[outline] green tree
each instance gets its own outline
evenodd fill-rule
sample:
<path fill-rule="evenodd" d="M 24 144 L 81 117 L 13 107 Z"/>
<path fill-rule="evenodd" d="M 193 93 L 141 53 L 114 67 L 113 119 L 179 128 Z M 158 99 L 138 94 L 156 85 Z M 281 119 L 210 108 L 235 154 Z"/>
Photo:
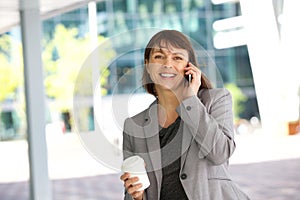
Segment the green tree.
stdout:
<path fill-rule="evenodd" d="M 75 83 L 79 75 L 79 71 L 91 52 L 91 44 L 90 40 L 88 36 L 83 37 L 79 37 L 77 28 L 67 28 L 62 25 L 57 25 L 55 29 L 54 36 L 50 41 L 44 43 L 43 60 L 44 65 L 46 73 L 45 82 L 46 94 L 57 101 L 55 109 L 58 109 L 58 111 L 66 111 L 71 109 L 75 87 Z M 101 81 L 101 86 L 106 84 L 109 73 L 105 73 Z M 114 52 L 112 48 L 104 53 L 110 58 L 114 57 Z M 108 64 L 107 62 L 101 62 L 101 66 L 98 67 L 100 71 L 106 68 Z M 99 43 L 105 40 L 105 38 L 99 35 L 98 40 Z M 101 92 L 105 93 L 105 89 Z M 91 94 L 94 91 L 90 90 Z M 91 81 L 91 77 L 89 80 Z"/>
<path fill-rule="evenodd" d="M 225 88 L 227 88 L 230 92 L 232 96 L 233 106 L 234 119 L 236 123 L 238 121 L 240 117 L 239 118 L 240 113 L 244 111 L 244 106 L 243 104 L 246 100 L 247 102 L 247 96 L 244 94 L 243 93 L 240 88 L 235 85 L 236 84 L 231 83 L 227 83 L 226 85 L 225 83 Z"/>
<path fill-rule="evenodd" d="M 15 98 L 17 88 L 20 87 L 23 82 L 22 74 L 22 70 L 23 66 L 21 60 L 21 46 L 20 42 L 17 42 L 12 39 L 10 35 L 5 34 L 1 36 L 0 37 L 0 92 L 0 102 L 3 101 L 8 98 Z M 17 51 L 12 51 L 12 47 L 13 48 L 17 49 Z"/>

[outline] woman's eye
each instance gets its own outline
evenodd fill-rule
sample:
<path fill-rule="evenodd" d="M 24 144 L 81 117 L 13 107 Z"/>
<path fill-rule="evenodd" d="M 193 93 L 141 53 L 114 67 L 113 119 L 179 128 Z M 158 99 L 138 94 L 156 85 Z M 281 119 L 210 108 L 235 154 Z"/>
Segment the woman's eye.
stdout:
<path fill-rule="evenodd" d="M 154 58 L 157 59 L 162 59 L 164 57 L 161 55 L 155 55 Z"/>
<path fill-rule="evenodd" d="M 183 58 L 178 56 L 174 57 L 174 60 L 183 60 Z"/>

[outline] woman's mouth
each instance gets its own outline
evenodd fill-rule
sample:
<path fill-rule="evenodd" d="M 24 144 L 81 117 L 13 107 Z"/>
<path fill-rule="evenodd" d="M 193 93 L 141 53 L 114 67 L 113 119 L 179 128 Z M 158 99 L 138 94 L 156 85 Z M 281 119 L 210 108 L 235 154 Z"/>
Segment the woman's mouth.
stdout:
<path fill-rule="evenodd" d="M 172 78 L 176 76 L 176 74 L 172 73 L 159 73 L 160 76 L 164 78 Z"/>

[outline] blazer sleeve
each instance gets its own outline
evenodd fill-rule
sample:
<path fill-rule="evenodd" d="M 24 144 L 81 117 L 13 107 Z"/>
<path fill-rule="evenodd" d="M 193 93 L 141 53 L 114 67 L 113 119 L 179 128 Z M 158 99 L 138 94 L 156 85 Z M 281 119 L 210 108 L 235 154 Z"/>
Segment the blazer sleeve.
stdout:
<path fill-rule="evenodd" d="M 124 160 L 132 155 L 131 151 L 132 152 L 133 152 L 132 145 L 130 141 L 131 141 L 129 134 L 127 134 L 129 130 L 128 129 L 129 119 L 126 119 L 124 123 L 123 132 L 123 160 Z M 129 195 L 125 189 L 124 187 L 124 200 L 133 200 L 131 196 Z"/>
<path fill-rule="evenodd" d="M 124 160 L 129 157 L 133 155 L 134 150 L 132 144 L 130 134 L 129 135 L 130 129 L 129 131 L 130 124 L 130 120 L 131 119 L 127 118 L 124 123 L 123 132 L 123 142 L 122 146 L 123 152 L 123 160 Z"/>
<path fill-rule="evenodd" d="M 129 123 L 133 121 L 129 118 L 127 118 L 124 123 L 123 132 L 123 160 L 124 160 L 129 157 L 133 155 L 134 155 L 134 148 L 132 138 L 129 133 L 131 132 L 130 128 L 128 128 L 133 126 Z M 129 195 L 125 189 L 124 190 L 124 200 L 133 200 L 133 199 L 130 194 Z M 145 191 L 143 196 L 143 200 L 147 200 L 146 191 Z"/>
<path fill-rule="evenodd" d="M 210 89 L 212 90 L 207 90 L 200 96 L 201 100 L 196 96 L 189 97 L 182 102 L 177 109 L 177 111 L 187 127 L 184 134 L 191 134 L 198 146 L 199 150 L 199 158 L 208 158 L 214 165 L 219 165 L 227 161 L 233 153 L 235 149 L 233 121 L 232 106 L 232 101 L 230 93 L 225 89 Z"/>

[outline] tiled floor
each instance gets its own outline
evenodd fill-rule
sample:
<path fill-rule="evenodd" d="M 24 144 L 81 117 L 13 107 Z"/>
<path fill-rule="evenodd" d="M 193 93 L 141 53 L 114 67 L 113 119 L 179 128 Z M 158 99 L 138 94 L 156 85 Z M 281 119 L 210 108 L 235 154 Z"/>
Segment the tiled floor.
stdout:
<path fill-rule="evenodd" d="M 100 176 L 77 178 L 57 180 L 52 181 L 52 185 L 53 197 L 54 200 L 113 200 L 118 200 L 122 199 L 122 195 L 123 189 L 121 182 L 119 182 L 117 175 L 98 175 Z M 11 183 L 5 184 L 0 184 L 0 200 L 29 200 L 29 185 L 27 180 L 22 182 Z"/>
<path fill-rule="evenodd" d="M 271 161 L 260 163 L 233 165 L 229 168 L 233 178 L 240 187 L 250 196 L 252 200 L 299 200 L 300 182 L 300 159 L 288 159 L 290 160 Z M 118 200 L 122 199 L 123 193 L 123 186 L 119 179 L 119 174 L 112 174 L 108 175 L 101 175 L 90 177 L 76 178 L 57 180 L 52 181 L 53 195 L 53 200 Z M 29 189 L 28 182 L 17 182 L 15 183 L 0 184 L 0 200 L 29 200 Z"/>
<path fill-rule="evenodd" d="M 300 135 L 274 138 L 273 136 L 271 140 L 269 136 L 263 137 L 259 135 L 236 137 L 237 148 L 235 153 L 231 160 L 230 171 L 235 182 L 250 196 L 252 200 L 299 200 L 300 182 Z M 53 196 L 53 200 L 118 200 L 122 199 L 123 193 L 123 187 L 122 183 L 119 179 L 120 174 L 106 171 L 82 149 L 82 148 L 73 135 L 67 135 L 59 139 L 59 143 L 55 138 L 55 145 L 50 142 L 49 147 L 49 165 Z M 28 169 L 26 155 L 26 146 L 24 142 L 15 142 L 11 143 L 0 143 L 0 200 L 29 200 L 29 193 L 28 174 Z M 16 160 L 11 161 L 12 157 Z"/>
<path fill-rule="evenodd" d="M 298 159 L 291 159 L 275 161 L 270 161 L 257 163 L 233 165 L 230 167 L 230 171 L 234 179 L 247 194 L 254 200 L 298 200 L 300 192 L 300 158 Z"/>

